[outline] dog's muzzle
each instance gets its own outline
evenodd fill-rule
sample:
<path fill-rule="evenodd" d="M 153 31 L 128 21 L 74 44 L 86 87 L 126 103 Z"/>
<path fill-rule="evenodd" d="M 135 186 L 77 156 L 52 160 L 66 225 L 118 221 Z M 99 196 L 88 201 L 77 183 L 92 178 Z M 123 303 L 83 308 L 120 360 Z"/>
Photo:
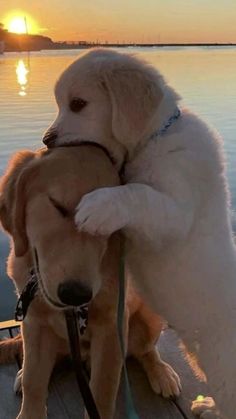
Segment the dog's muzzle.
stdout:
<path fill-rule="evenodd" d="M 58 135 L 56 131 L 50 131 L 50 130 L 46 132 L 43 138 L 43 143 L 49 148 L 53 148 L 55 145 L 56 140 L 58 137 Z"/>

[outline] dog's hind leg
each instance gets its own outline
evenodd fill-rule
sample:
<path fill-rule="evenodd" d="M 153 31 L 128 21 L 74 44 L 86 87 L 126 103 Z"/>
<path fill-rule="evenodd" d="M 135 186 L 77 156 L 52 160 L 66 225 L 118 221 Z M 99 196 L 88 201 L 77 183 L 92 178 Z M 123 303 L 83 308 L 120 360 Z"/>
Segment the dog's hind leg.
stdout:
<path fill-rule="evenodd" d="M 181 386 L 180 379 L 178 375 L 170 365 L 162 360 L 158 351 L 154 346 L 153 349 L 150 351 L 137 358 L 146 373 L 151 386 L 154 392 L 163 396 L 167 398 L 173 396 L 180 396 Z"/>
<path fill-rule="evenodd" d="M 2 364 L 15 363 L 17 358 L 18 358 L 20 363 L 22 362 L 23 353 L 23 349 L 22 338 L 21 334 L 19 334 L 13 338 L 6 339 L 0 340 L 0 364 Z"/>
<path fill-rule="evenodd" d="M 145 304 L 142 304 L 138 311 L 131 317 L 129 327 L 129 344 L 128 353 L 139 361 L 147 375 L 147 377 L 152 388 L 155 393 L 160 394 L 164 397 L 179 396 L 181 389 L 181 385 L 179 376 L 170 365 L 162 360 L 155 344 L 160 335 L 162 328 L 162 322 L 159 316 L 155 315 Z"/>

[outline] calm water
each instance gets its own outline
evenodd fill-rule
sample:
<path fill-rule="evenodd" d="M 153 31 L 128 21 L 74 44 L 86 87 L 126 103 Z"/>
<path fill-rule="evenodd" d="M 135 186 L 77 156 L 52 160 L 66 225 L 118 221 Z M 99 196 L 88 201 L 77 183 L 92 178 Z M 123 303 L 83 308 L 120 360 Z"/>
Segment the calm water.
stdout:
<path fill-rule="evenodd" d="M 228 173 L 232 196 L 233 208 L 236 208 L 236 75 L 236 48 L 231 47 L 223 48 L 209 48 L 174 48 L 128 49 L 127 52 L 137 51 L 153 62 L 166 76 L 169 81 L 183 97 L 183 102 L 192 108 L 216 127 L 224 138 L 225 148 L 228 158 Z M 33 53 L 29 57 L 25 54 L 18 54 L 10 53 L 0 57 L 0 175 L 3 173 L 10 155 L 21 148 L 31 148 L 35 149 L 41 146 L 41 138 L 43 133 L 56 114 L 56 108 L 53 96 L 53 88 L 55 81 L 62 70 L 81 53 L 77 51 L 57 51 Z M 5 263 L 8 252 L 8 239 L 0 232 L 0 320 L 12 318 L 15 301 L 12 285 L 5 273 Z"/>

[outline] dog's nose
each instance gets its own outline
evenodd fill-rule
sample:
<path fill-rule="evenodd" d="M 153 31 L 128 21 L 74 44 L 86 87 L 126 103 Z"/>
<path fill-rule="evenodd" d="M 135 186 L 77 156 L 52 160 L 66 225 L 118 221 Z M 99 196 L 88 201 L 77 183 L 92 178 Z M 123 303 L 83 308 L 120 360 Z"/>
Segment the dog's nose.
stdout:
<path fill-rule="evenodd" d="M 60 284 L 58 288 L 58 296 L 62 303 L 67 305 L 74 306 L 78 306 L 89 303 L 89 302 L 92 298 L 92 290 L 88 287 L 76 281 L 72 280 L 69 280 L 65 282 Z"/>
<path fill-rule="evenodd" d="M 56 131 L 50 131 L 50 130 L 46 132 L 43 138 L 43 142 L 48 148 L 52 148 L 55 144 L 55 140 L 57 139 L 58 135 Z"/>

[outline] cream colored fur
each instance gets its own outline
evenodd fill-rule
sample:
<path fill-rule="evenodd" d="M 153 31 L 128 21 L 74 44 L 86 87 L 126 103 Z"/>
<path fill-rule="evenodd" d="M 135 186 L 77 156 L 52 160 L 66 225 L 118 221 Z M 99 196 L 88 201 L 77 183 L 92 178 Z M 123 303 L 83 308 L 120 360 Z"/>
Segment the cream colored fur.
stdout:
<path fill-rule="evenodd" d="M 150 136 L 167 121 L 178 105 L 179 97 L 158 72 L 148 64 L 132 56 L 108 50 L 94 50 L 86 53 L 68 67 L 57 82 L 55 92 L 59 110 L 58 117 L 51 127 L 58 135 L 55 146 L 83 140 L 95 141 L 104 145 L 115 158 L 119 168 L 126 157 L 125 185 L 94 191 L 83 198 L 78 206 L 75 220 L 79 230 L 91 233 L 108 235 L 121 228 L 125 231 L 127 242 L 127 262 L 138 287 L 156 311 L 161 313 L 179 333 L 187 346 L 196 356 L 207 377 L 213 395 L 223 414 L 230 419 L 235 419 L 236 364 L 235 360 L 236 342 L 236 255 L 230 218 L 230 203 L 221 137 L 196 115 L 186 109 L 181 109 L 181 116 L 163 136 L 149 140 Z M 69 104 L 73 97 L 80 97 L 89 103 L 80 113 L 71 112 Z"/>

